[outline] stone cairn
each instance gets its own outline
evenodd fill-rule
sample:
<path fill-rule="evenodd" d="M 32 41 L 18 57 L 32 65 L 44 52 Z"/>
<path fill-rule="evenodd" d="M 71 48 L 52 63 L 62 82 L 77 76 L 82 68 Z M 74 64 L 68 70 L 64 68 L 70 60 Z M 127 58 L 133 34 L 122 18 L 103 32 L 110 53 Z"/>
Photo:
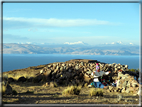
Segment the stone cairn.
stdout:
<path fill-rule="evenodd" d="M 90 84 L 93 80 L 93 77 L 91 75 L 92 72 L 96 70 L 96 63 L 98 63 L 100 67 L 100 70 L 105 71 L 103 72 L 110 71 L 111 71 L 111 74 L 109 74 L 113 79 L 114 80 L 118 79 L 113 77 L 117 77 L 118 76 L 113 76 L 118 74 L 118 70 L 122 69 L 123 70 L 127 71 L 128 69 L 128 65 L 124 65 L 118 64 L 115 63 L 111 64 L 102 63 L 96 60 L 69 60 L 71 61 L 61 62 L 53 63 L 49 64 L 41 70 L 40 69 L 40 74 L 45 75 L 46 77 L 46 81 L 50 83 L 52 80 L 52 82 L 56 82 L 59 85 L 80 85 L 84 86 L 86 83 L 86 85 Z M 111 88 L 111 90 L 109 89 L 110 93 L 112 90 Z M 112 87 L 115 88 L 117 87 Z M 47 85 L 49 85 L 48 83 Z M 119 87 L 118 89 L 120 89 Z"/>
<path fill-rule="evenodd" d="M 131 92 L 136 95 L 139 94 L 137 95 L 141 94 L 138 92 L 140 91 L 139 88 L 139 83 L 133 78 L 135 77 L 131 75 L 126 72 L 124 75 L 122 72 L 119 72 L 118 74 L 116 87 L 110 86 L 109 87 L 107 91 L 110 92 L 118 92 L 127 93 L 131 93 Z"/>

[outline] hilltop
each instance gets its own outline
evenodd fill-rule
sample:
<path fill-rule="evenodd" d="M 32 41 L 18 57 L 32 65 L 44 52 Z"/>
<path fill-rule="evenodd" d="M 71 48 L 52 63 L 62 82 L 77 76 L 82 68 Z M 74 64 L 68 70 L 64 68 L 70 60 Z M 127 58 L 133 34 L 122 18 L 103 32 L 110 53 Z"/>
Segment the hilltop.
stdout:
<path fill-rule="evenodd" d="M 130 80 L 134 79 L 132 75 L 138 76 L 139 74 L 138 73 L 130 72 L 127 65 L 115 64 L 116 63 L 111 64 L 103 63 L 96 60 L 78 59 L 73 59 L 75 60 L 71 60 L 64 62 L 59 62 L 36 66 L 30 67 L 23 69 L 19 69 L 11 71 L 5 72 L 3 72 L 3 76 L 4 78 L 8 77 L 8 81 L 13 90 L 14 90 L 18 93 L 15 95 L 4 95 L 3 98 L 3 103 L 14 104 L 49 104 L 54 103 L 60 104 L 71 103 L 102 104 L 138 104 L 139 102 L 139 96 L 133 91 L 135 90 L 130 90 L 133 92 L 125 92 L 121 90 L 112 89 L 111 84 L 111 83 L 114 80 L 120 75 L 117 75 L 118 68 L 123 69 L 129 73 L 131 75 L 129 80 Z M 108 78 L 110 82 L 108 82 L 110 86 L 107 90 L 103 88 L 103 96 L 89 96 L 90 89 L 86 86 L 92 81 L 92 77 L 90 75 L 91 72 L 94 71 L 95 67 L 95 63 L 99 63 L 101 70 L 106 71 L 111 70 L 112 72 L 112 79 Z M 71 95 L 63 96 L 62 93 L 68 86 L 73 86 L 80 86 L 82 87 L 79 95 Z"/>

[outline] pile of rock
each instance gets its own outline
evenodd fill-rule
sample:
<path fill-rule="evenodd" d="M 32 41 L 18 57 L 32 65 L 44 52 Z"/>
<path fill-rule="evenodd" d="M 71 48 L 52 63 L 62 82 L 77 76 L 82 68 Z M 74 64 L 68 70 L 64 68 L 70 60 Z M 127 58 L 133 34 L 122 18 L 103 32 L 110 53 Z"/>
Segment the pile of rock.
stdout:
<path fill-rule="evenodd" d="M 109 87 L 108 92 L 120 92 L 125 93 L 123 92 L 128 93 L 132 92 L 134 94 L 139 94 L 139 84 L 134 78 L 134 76 L 130 76 L 129 74 L 124 74 L 120 72 L 118 74 L 117 83 L 116 87 L 110 86 Z"/>
<path fill-rule="evenodd" d="M 102 63 L 96 60 L 70 60 L 70 61 L 55 63 L 48 64 L 46 68 L 45 66 L 40 72 L 40 74 L 45 75 L 47 77 L 47 81 L 52 81 L 56 82 L 60 85 L 61 84 L 67 85 L 68 84 L 77 85 L 86 83 L 90 84 L 91 83 L 93 79 L 92 78 L 91 73 L 96 70 L 96 63 L 98 63 L 100 67 L 100 70 L 105 71 L 109 71 L 113 72 L 110 74 L 113 75 L 113 73 L 118 73 L 116 72 L 120 69 L 127 70 L 128 68 L 128 66 L 127 65 L 115 64 L 116 63 L 110 64 Z"/>

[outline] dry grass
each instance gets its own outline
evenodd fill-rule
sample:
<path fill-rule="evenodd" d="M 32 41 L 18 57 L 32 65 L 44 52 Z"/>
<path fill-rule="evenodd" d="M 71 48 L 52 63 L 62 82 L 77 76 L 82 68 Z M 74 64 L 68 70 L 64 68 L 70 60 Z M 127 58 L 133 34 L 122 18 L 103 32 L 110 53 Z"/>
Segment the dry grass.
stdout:
<path fill-rule="evenodd" d="M 98 89 L 94 88 L 96 89 L 92 88 L 91 88 L 89 92 L 89 95 L 92 96 L 103 96 L 103 89 L 102 89 L 96 88 Z"/>
<path fill-rule="evenodd" d="M 81 90 L 78 96 L 73 94 L 74 95 L 63 96 L 62 94 L 64 90 L 68 88 L 67 86 L 65 87 L 60 86 L 56 87 L 44 87 L 42 83 L 34 83 L 34 85 L 31 81 L 31 83 L 25 82 L 27 83 L 19 83 L 21 82 L 14 83 L 14 82 L 10 84 L 13 90 L 15 90 L 17 93 L 17 95 L 4 95 L 2 99 L 2 102 L 5 104 L 36 104 L 37 101 L 40 104 L 57 104 L 61 103 L 64 104 L 68 103 L 73 104 L 79 104 L 77 103 L 84 104 L 130 104 L 130 103 L 134 104 L 138 104 L 139 102 L 139 96 L 133 96 L 133 94 L 131 93 L 124 93 L 112 92 L 108 92 L 104 89 L 102 89 L 103 91 L 103 96 L 100 97 L 92 96 L 93 97 L 89 96 L 89 94 L 90 88 L 86 87 L 80 88 Z M 118 98 L 117 95 L 120 94 L 121 94 L 125 100 L 123 100 L 123 99 L 118 102 L 114 102 L 119 99 Z M 96 88 L 91 88 L 91 89 L 95 89 Z M 125 102 L 126 99 L 128 102 Z M 134 102 L 130 102 L 131 100 Z M 19 100 L 16 100 L 17 99 Z"/>
<path fill-rule="evenodd" d="M 66 95 L 64 96 L 69 95 L 79 95 L 79 94 L 81 90 L 81 86 L 76 87 L 78 86 L 69 86 L 68 88 L 67 86 L 67 90 L 66 88 L 62 93 L 62 95 Z"/>

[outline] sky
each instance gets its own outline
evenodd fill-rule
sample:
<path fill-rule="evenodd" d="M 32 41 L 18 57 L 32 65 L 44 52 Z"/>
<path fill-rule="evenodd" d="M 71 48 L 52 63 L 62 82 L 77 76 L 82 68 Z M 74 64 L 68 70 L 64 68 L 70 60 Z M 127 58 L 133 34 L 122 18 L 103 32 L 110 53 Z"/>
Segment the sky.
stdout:
<path fill-rule="evenodd" d="M 139 13 L 139 3 L 3 3 L 3 43 L 26 43 L 30 44 L 34 43 L 38 43 L 42 44 L 47 43 L 51 44 L 78 43 L 85 43 L 91 45 L 95 45 L 108 43 L 112 43 L 117 42 L 125 44 L 134 44 L 139 45 L 140 41 L 140 37 L 139 18 L 140 20 Z"/>

